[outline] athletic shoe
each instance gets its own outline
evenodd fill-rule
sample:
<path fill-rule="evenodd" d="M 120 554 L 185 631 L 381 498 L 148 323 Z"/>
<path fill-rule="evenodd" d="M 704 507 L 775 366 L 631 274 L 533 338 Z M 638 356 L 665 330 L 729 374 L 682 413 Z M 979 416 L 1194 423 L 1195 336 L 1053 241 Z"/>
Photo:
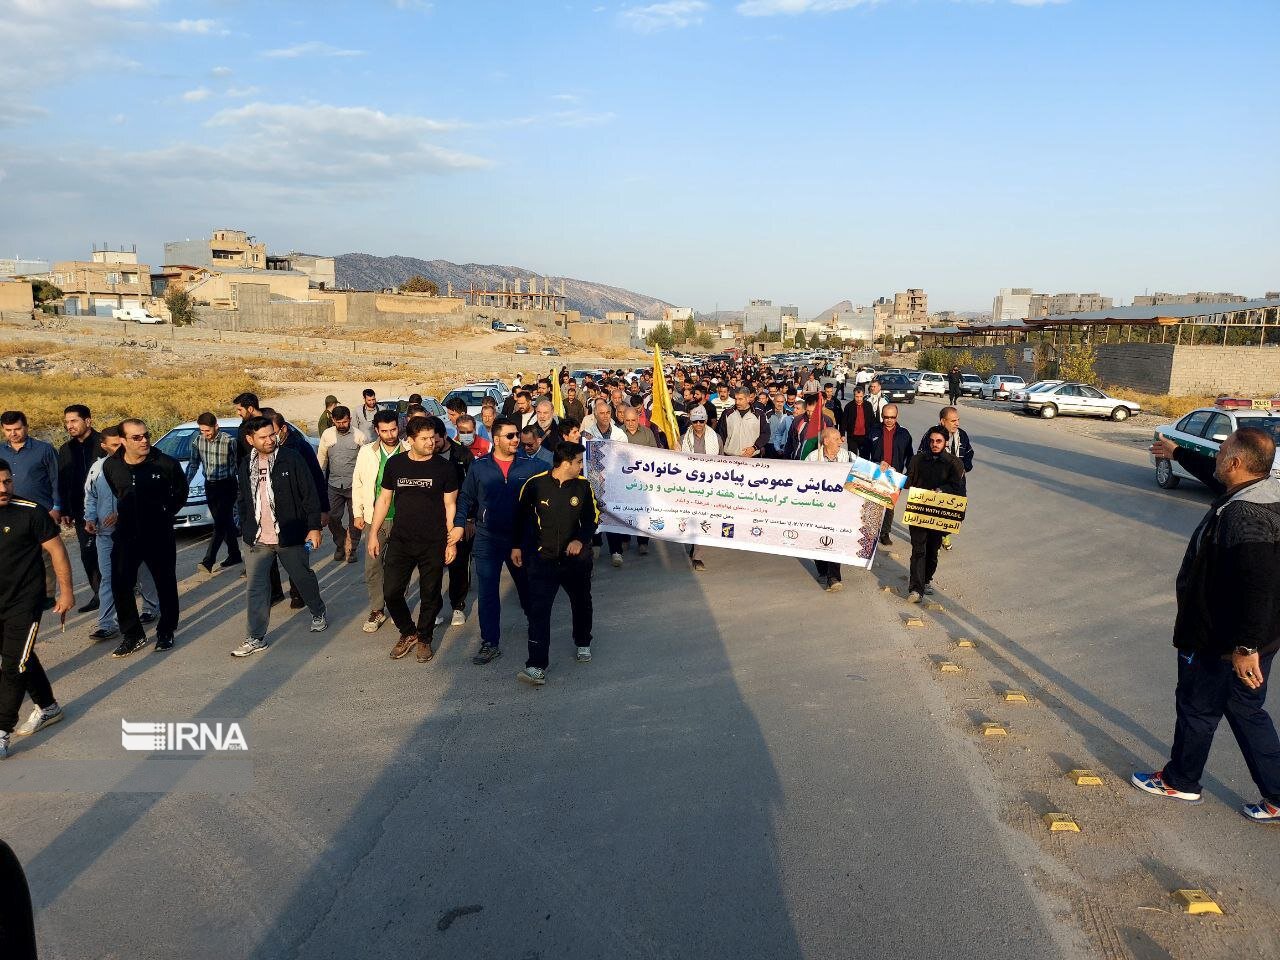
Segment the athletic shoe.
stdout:
<path fill-rule="evenodd" d="M 61 707 L 56 702 L 43 709 L 37 707 L 32 710 L 27 719 L 12 732 L 12 736 L 29 736 L 50 725 L 63 719 L 64 715 Z"/>
<path fill-rule="evenodd" d="M 419 638 L 416 645 L 416 660 L 420 663 L 427 663 L 433 659 L 433 653 L 430 641 L 425 641 Z"/>
<path fill-rule="evenodd" d="M 1168 785 L 1163 779 L 1163 770 L 1154 772 L 1135 772 L 1131 777 L 1131 783 L 1137 788 L 1153 795 L 1175 799 L 1194 804 L 1202 803 L 1202 795 L 1198 792 L 1193 792 L 1180 791 Z"/>
<path fill-rule="evenodd" d="M 482 643 L 477 653 L 472 659 L 473 664 L 480 665 L 487 664 L 501 656 L 501 650 L 499 646 L 486 643 Z"/>
<path fill-rule="evenodd" d="M 160 651 L 166 651 L 170 649 L 174 646 L 174 635 L 170 634 L 157 634 L 155 645 L 155 650 Z"/>
<path fill-rule="evenodd" d="M 214 571 L 212 563 L 208 561 L 202 561 L 197 566 L 197 572 L 207 578 L 214 576 Z"/>
<path fill-rule="evenodd" d="M 247 657 L 259 651 L 267 648 L 268 644 L 265 638 L 249 637 L 238 647 L 231 652 L 231 656 L 239 658 Z"/>
<path fill-rule="evenodd" d="M 921 593 L 913 590 L 908 593 L 906 597 L 906 602 L 913 604 L 921 603 L 922 597 Z"/>
<path fill-rule="evenodd" d="M 646 556 L 648 553 L 648 544 L 641 543 L 638 547 L 638 555 L 642 556 Z"/>
<path fill-rule="evenodd" d="M 622 566 L 623 559 L 621 552 L 616 552 L 611 555 L 611 562 L 613 567 L 618 568 Z"/>
<path fill-rule="evenodd" d="M 0 760 L 9 757 L 9 749 L 10 737 L 8 733 L 0 733 Z"/>
<path fill-rule="evenodd" d="M 450 626 L 460 626 L 465 624 L 466 618 L 465 612 L 462 610 L 453 610 Z"/>
<path fill-rule="evenodd" d="M 290 609 L 301 609 L 305 607 L 306 603 L 300 595 L 298 596 L 291 597 L 290 602 Z"/>
<path fill-rule="evenodd" d="M 77 612 L 81 614 L 96 611 L 100 608 L 100 598 L 95 594 L 88 603 L 78 608 Z"/>
<path fill-rule="evenodd" d="M 442 613 L 438 613 L 435 618 L 434 623 L 435 626 L 440 626 L 444 624 L 444 618 Z"/>
<path fill-rule="evenodd" d="M 326 615 L 322 614 L 319 616 L 313 616 L 311 621 L 310 632 L 317 633 L 325 631 L 328 626 Z"/>
<path fill-rule="evenodd" d="M 390 654 L 391 658 L 396 659 L 403 658 L 418 641 L 417 634 L 410 633 L 401 636 L 394 646 Z"/>
<path fill-rule="evenodd" d="M 589 646 L 578 646 L 576 649 L 576 661 L 580 663 L 586 663 L 590 662 L 592 658 L 591 651 Z"/>
<path fill-rule="evenodd" d="M 1259 800 L 1258 804 L 1243 804 L 1242 811 L 1245 816 L 1256 822 L 1269 823 L 1280 823 L 1280 806 L 1265 800 Z"/>
<path fill-rule="evenodd" d="M 705 562 L 699 559 L 694 559 L 692 562 L 692 567 L 695 572 L 703 572 L 706 568 Z"/>
<path fill-rule="evenodd" d="M 827 591 L 830 592 L 838 592 L 843 590 L 843 584 L 841 580 L 833 578 L 828 580 Z"/>
<path fill-rule="evenodd" d="M 137 640 L 122 639 L 120 644 L 113 651 L 111 656 L 115 658 L 124 658 L 145 647 L 149 642 L 145 635 Z"/>
<path fill-rule="evenodd" d="M 362 627 L 363 632 L 368 633 L 373 633 L 377 631 L 382 624 L 386 622 L 387 618 L 385 612 L 381 610 L 372 611 Z"/>
<path fill-rule="evenodd" d="M 147 611 L 141 614 L 139 619 L 142 624 L 150 624 L 154 622 L 158 619 L 158 613 Z"/>
<path fill-rule="evenodd" d="M 925 584 L 923 591 L 923 595 L 930 596 L 934 594 L 934 589 L 931 582 Z"/>
<path fill-rule="evenodd" d="M 518 673 L 517 679 L 525 683 L 536 686 L 545 685 L 546 679 L 544 670 L 536 667 L 526 667 Z"/>
<path fill-rule="evenodd" d="M 243 563 L 242 557 L 236 556 L 238 557 L 225 559 L 219 565 L 220 569 L 229 569 L 229 568 Z"/>
<path fill-rule="evenodd" d="M 337 549 L 333 555 L 333 561 L 336 563 L 342 563 L 346 562 L 347 557 L 345 549 Z"/>
<path fill-rule="evenodd" d="M 114 639 L 118 636 L 119 631 L 115 629 L 110 630 L 104 629 L 97 629 L 89 635 L 89 639 L 95 643 Z"/>

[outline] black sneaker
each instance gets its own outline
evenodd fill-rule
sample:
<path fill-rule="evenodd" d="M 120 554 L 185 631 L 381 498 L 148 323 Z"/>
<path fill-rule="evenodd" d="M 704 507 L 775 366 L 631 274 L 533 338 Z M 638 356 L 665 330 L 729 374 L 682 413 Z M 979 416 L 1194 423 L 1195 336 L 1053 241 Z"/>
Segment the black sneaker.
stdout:
<path fill-rule="evenodd" d="M 100 598 L 95 594 L 90 601 L 83 606 L 79 607 L 77 612 L 81 614 L 96 611 L 100 608 Z"/>
<path fill-rule="evenodd" d="M 144 636 L 136 640 L 123 639 L 116 649 L 112 652 L 111 656 L 115 658 L 124 658 L 141 649 L 148 645 L 148 639 Z"/>
<path fill-rule="evenodd" d="M 229 557 L 219 564 L 220 569 L 227 569 L 233 566 L 240 565 L 243 561 L 241 557 L 238 556 L 234 558 Z"/>
<path fill-rule="evenodd" d="M 115 639 L 119 634 L 118 630 L 113 630 L 97 629 L 89 635 L 89 639 L 95 643 Z"/>
<path fill-rule="evenodd" d="M 174 646 L 174 637 L 172 634 L 164 635 L 157 634 L 155 645 L 155 650 L 160 651 L 166 651 L 170 649 Z"/>
<path fill-rule="evenodd" d="M 333 555 L 333 562 L 338 563 L 342 563 L 346 562 L 347 557 L 345 549 L 337 549 Z"/>
<path fill-rule="evenodd" d="M 285 599 L 285 595 L 282 593 L 278 594 L 273 594 L 270 600 L 271 605 L 273 606 L 280 603 Z"/>
<path fill-rule="evenodd" d="M 143 624 L 150 624 L 156 621 L 158 618 L 157 614 L 149 612 L 145 612 L 140 615 L 140 622 Z"/>
<path fill-rule="evenodd" d="M 205 560 L 200 562 L 197 566 L 198 571 L 203 573 L 207 577 L 211 577 L 214 573 L 213 565 L 212 561 Z"/>
<path fill-rule="evenodd" d="M 501 649 L 496 645 L 483 643 L 476 654 L 472 659 L 473 664 L 482 665 L 489 663 L 501 656 Z"/>

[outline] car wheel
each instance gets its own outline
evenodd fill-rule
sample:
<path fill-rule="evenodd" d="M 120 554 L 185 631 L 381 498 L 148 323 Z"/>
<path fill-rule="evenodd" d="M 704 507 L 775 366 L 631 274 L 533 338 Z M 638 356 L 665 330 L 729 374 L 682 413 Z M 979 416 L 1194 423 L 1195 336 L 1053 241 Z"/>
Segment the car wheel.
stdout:
<path fill-rule="evenodd" d="M 1051 404 L 1045 404 L 1040 410 L 1040 416 L 1045 419 L 1053 419 L 1057 414 L 1057 409 L 1055 405 Z"/>
<path fill-rule="evenodd" d="M 1130 411 L 1125 407 L 1121 406 L 1114 409 L 1109 417 L 1114 421 L 1119 422 L 1126 420 L 1130 415 Z"/>
<path fill-rule="evenodd" d="M 1171 461 L 1164 459 L 1158 459 L 1156 462 L 1156 482 L 1161 488 L 1168 489 L 1174 489 L 1180 484 L 1180 478 L 1175 475 Z"/>

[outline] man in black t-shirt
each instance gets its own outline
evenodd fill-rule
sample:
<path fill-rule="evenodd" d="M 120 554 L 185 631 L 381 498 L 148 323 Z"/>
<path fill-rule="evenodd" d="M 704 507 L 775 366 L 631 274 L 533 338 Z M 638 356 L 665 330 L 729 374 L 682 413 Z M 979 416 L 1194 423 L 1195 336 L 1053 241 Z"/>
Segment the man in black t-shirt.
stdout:
<path fill-rule="evenodd" d="M 448 542 L 453 523 L 459 485 L 457 470 L 451 461 L 436 455 L 436 437 L 445 435 L 445 425 L 436 417 L 411 417 L 406 426 L 407 451 L 390 457 L 383 470 L 381 486 L 375 505 L 372 529 L 379 529 L 394 501 L 395 519 L 382 557 L 385 607 L 401 634 L 390 655 L 395 659 L 403 658 L 415 644 L 417 661 L 424 664 L 433 658 L 431 643 L 435 619 L 441 607 L 440 592 L 444 567 L 454 559 L 456 546 Z M 404 597 L 415 567 L 419 574 L 420 604 L 416 626 Z M 371 562 L 377 562 L 380 551 L 377 537 L 370 537 L 367 548 Z"/>
<path fill-rule="evenodd" d="M 8 755 L 10 735 L 27 736 L 62 718 L 62 713 L 34 648 L 45 600 L 44 552 L 48 553 L 57 581 L 57 596 L 53 610 L 63 616 L 74 606 L 71 566 L 57 526 L 46 510 L 34 502 L 13 497 L 13 474 L 8 462 L 0 458 L 0 760 Z M 17 725 L 18 713 L 25 694 L 29 694 L 37 707 L 21 726 Z"/>

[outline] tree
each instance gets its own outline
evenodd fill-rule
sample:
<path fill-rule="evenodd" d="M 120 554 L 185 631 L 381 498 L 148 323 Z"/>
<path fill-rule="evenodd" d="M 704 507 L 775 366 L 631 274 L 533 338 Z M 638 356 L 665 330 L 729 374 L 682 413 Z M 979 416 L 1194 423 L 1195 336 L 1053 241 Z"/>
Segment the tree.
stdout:
<path fill-rule="evenodd" d="M 658 323 L 646 337 L 645 341 L 648 345 L 657 347 L 664 350 L 670 350 L 674 345 L 674 336 L 669 326 L 665 323 Z"/>
<path fill-rule="evenodd" d="M 980 354 L 972 359 L 972 366 L 975 372 L 981 379 L 985 380 L 989 378 L 994 371 L 996 364 L 995 359 L 987 354 Z"/>
<path fill-rule="evenodd" d="M 194 302 L 190 294 L 184 287 L 177 285 L 171 285 L 167 290 L 164 296 L 164 302 L 169 310 L 172 324 L 176 327 L 191 325 L 196 321 L 197 317 L 194 307 Z"/>
<path fill-rule="evenodd" d="M 715 346 L 716 342 L 716 338 L 708 331 L 703 331 L 697 334 L 696 343 L 699 348 L 709 350 Z"/>
<path fill-rule="evenodd" d="M 807 345 L 807 341 L 804 329 L 800 328 L 796 330 L 794 337 L 794 344 L 797 349 L 804 349 Z"/>
<path fill-rule="evenodd" d="M 36 279 L 31 282 L 33 299 L 36 304 L 41 304 L 51 300 L 60 299 L 63 295 L 63 291 L 52 283 L 42 279 Z"/>
<path fill-rule="evenodd" d="M 1006 372 L 1010 374 L 1016 373 L 1020 355 L 1017 349 L 1011 347 L 1005 350 L 1004 356 Z"/>
<path fill-rule="evenodd" d="M 1059 363 L 1059 375 L 1065 380 L 1095 385 L 1099 379 L 1095 369 L 1097 357 L 1096 351 L 1092 345 L 1087 343 L 1067 346 L 1063 351 Z"/>
<path fill-rule="evenodd" d="M 423 293 L 432 296 L 439 296 L 439 287 L 435 282 L 420 275 L 415 274 L 400 285 L 399 290 L 403 293 Z"/>
<path fill-rule="evenodd" d="M 698 332 L 696 323 L 692 316 L 685 319 L 683 334 L 683 338 L 685 342 L 694 342 L 697 338 Z"/>

